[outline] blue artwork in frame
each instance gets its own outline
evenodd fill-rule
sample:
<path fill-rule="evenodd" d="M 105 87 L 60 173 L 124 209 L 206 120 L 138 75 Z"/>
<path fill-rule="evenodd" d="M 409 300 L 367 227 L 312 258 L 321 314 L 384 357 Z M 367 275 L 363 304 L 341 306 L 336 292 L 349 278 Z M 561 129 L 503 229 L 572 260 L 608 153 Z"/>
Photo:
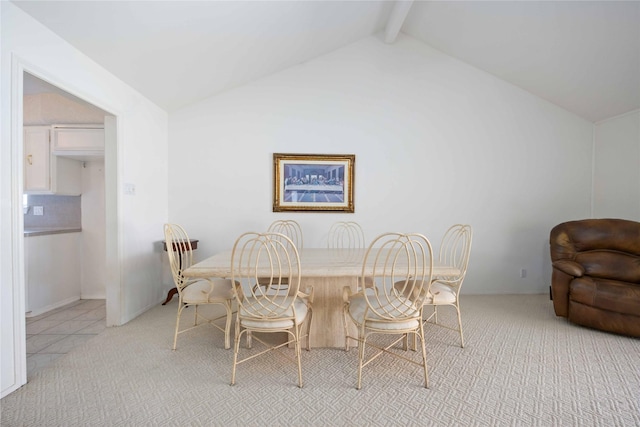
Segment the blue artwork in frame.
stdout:
<path fill-rule="evenodd" d="M 336 211 L 354 213 L 354 179 L 355 155 L 297 154 L 289 154 L 275 153 L 273 157 L 274 163 L 274 195 L 273 212 L 290 211 L 327 211 L 332 212 Z"/>

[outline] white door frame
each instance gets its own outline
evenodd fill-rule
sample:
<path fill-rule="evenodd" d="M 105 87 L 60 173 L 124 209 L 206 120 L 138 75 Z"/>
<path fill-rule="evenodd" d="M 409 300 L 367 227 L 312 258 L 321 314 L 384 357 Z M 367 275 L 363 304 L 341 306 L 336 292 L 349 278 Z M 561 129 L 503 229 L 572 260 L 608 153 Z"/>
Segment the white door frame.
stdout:
<path fill-rule="evenodd" d="M 26 372 L 25 264 L 24 255 L 24 221 L 22 204 L 23 188 L 23 75 L 27 72 L 113 115 L 113 117 L 105 117 L 105 153 L 106 267 L 106 326 L 114 326 L 122 324 L 122 314 L 123 300 L 121 269 L 122 261 L 122 247 L 120 203 L 118 191 L 122 164 L 118 147 L 120 128 L 117 124 L 119 114 L 113 109 L 103 103 L 75 90 L 40 68 L 23 60 L 14 54 L 12 58 L 11 93 L 11 198 L 12 202 L 11 217 L 11 249 L 13 328 L 14 360 L 14 371 L 16 383 L 12 389 L 16 389 L 25 384 L 27 379 Z"/>

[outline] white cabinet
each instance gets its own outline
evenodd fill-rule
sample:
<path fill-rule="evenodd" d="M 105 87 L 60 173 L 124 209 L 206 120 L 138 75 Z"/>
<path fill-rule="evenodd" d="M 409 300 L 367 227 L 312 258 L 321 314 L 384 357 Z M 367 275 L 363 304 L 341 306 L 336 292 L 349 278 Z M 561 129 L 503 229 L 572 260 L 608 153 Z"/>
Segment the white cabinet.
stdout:
<path fill-rule="evenodd" d="M 80 243 L 82 232 L 25 237 L 24 241 L 25 259 L 26 308 L 28 316 L 34 316 L 54 309 L 79 299 L 81 295 L 81 248 Z"/>
<path fill-rule="evenodd" d="M 38 192 L 48 192 L 51 190 L 50 177 L 50 128 L 47 126 L 32 126 L 24 128 L 24 135 L 23 139 L 24 149 L 24 190 L 29 193 Z"/>
<path fill-rule="evenodd" d="M 52 125 L 53 139 L 52 153 L 55 155 L 83 160 L 89 160 L 102 157 L 104 156 L 104 130 L 103 126 L 97 125 Z"/>
<path fill-rule="evenodd" d="M 25 126 L 24 131 L 23 143 L 24 147 L 24 193 L 29 194 L 45 194 L 80 195 L 82 191 L 81 170 L 82 165 L 80 161 L 53 155 L 51 151 L 51 126 Z"/>

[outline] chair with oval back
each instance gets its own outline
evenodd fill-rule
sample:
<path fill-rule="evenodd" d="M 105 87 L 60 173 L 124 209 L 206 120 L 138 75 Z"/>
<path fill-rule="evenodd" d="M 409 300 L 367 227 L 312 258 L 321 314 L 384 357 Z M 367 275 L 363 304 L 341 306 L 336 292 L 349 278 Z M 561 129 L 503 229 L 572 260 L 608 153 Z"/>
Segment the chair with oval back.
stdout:
<path fill-rule="evenodd" d="M 328 233 L 327 244 L 327 249 L 343 249 L 346 251 L 340 251 L 339 256 L 343 258 L 356 257 L 361 257 L 360 250 L 366 249 L 366 242 L 364 232 L 362 228 L 357 222 L 351 221 L 338 221 L 331 225 Z M 373 282 L 370 278 L 366 278 L 365 287 L 373 287 Z M 359 276 L 358 280 L 362 279 Z"/>
<path fill-rule="evenodd" d="M 288 237 L 292 242 L 295 247 L 299 250 L 303 248 L 303 234 L 302 229 L 299 223 L 293 220 L 277 220 L 271 223 L 267 231 L 274 233 L 279 233 L 284 235 Z"/>
<path fill-rule="evenodd" d="M 433 259 L 431 245 L 425 236 L 418 234 L 384 233 L 372 241 L 364 258 L 360 283 L 365 283 L 365 278 L 373 278 L 375 289 L 359 286 L 357 293 L 352 293 L 350 286 L 343 289 L 344 326 L 346 350 L 349 351 L 349 340 L 356 340 L 358 344 L 358 364 L 357 389 L 361 388 L 363 367 L 382 354 L 389 354 L 422 367 L 424 374 L 424 387 L 428 387 L 428 374 L 423 324 L 422 320 L 423 304 L 432 275 Z M 400 341 L 404 342 L 403 349 L 406 353 L 409 334 L 420 339 L 422 353 L 420 362 L 400 353 L 395 347 Z M 371 335 L 397 335 L 399 337 L 390 343 L 380 344 L 371 339 Z M 349 318 L 358 329 L 356 337 L 349 336 L 348 327 Z M 367 353 L 368 347 L 373 347 L 375 351 Z"/>
<path fill-rule="evenodd" d="M 299 387 L 303 387 L 301 357 L 301 340 L 306 337 L 309 351 L 309 334 L 312 316 L 313 288 L 307 294 L 300 291 L 301 277 L 299 254 L 293 242 L 285 235 L 271 232 L 261 233 L 249 232 L 241 235 L 234 244 L 231 261 L 232 279 L 235 284 L 234 290 L 238 305 L 235 327 L 234 354 L 231 384 L 235 384 L 236 369 L 237 365 L 274 350 L 279 350 L 285 357 L 290 357 L 287 346 L 292 344 L 294 348 L 294 356 L 297 362 Z M 250 349 L 254 339 L 266 346 L 265 350 L 251 353 L 239 360 L 241 336 L 247 333 L 247 345 Z M 285 332 L 288 338 L 286 342 L 273 345 L 257 337 L 254 333 L 276 333 Z M 286 282 L 288 293 L 282 292 L 284 280 Z M 306 322 L 307 327 L 304 333 L 302 327 Z M 260 286 L 256 285 L 259 277 Z"/>
<path fill-rule="evenodd" d="M 293 220 L 277 220 L 271 223 L 267 231 L 273 233 L 281 234 L 287 237 L 289 239 L 280 239 L 282 244 L 287 245 L 292 245 L 297 250 L 303 249 L 303 236 L 302 229 L 299 223 Z M 271 292 L 281 292 L 286 293 L 288 288 L 286 278 L 284 278 L 279 287 L 279 289 L 272 285 Z M 262 285 L 264 279 L 260 279 L 257 284 Z M 273 235 L 272 239 L 279 239 L 278 235 Z M 291 246 L 287 249 L 291 250 Z"/>
<path fill-rule="evenodd" d="M 455 224 L 445 232 L 439 249 L 438 262 L 442 265 L 455 267 L 458 272 L 455 276 L 435 277 L 430 286 L 428 295 L 424 302 L 425 306 L 432 307 L 433 311 L 426 319 L 430 323 L 460 332 L 461 347 L 464 347 L 464 340 L 462 326 L 460 306 L 460 291 L 467 272 L 471 248 L 473 231 L 471 226 L 466 224 Z M 458 324 L 457 328 L 438 322 L 438 309 L 442 306 L 452 306 L 456 311 Z"/>
<path fill-rule="evenodd" d="M 176 224 L 164 224 L 164 230 L 165 242 L 173 279 L 179 295 L 178 308 L 173 346 L 174 351 L 177 347 L 177 336 L 205 323 L 198 323 L 202 320 L 211 324 L 225 333 L 225 349 L 230 349 L 230 335 L 232 316 L 233 287 L 231 280 L 215 278 L 209 279 L 190 279 L 184 275 L 184 271 L 192 265 L 193 259 L 191 242 L 184 228 Z M 197 309 L 202 305 L 222 305 L 226 312 L 224 316 L 213 318 L 206 317 Z M 180 331 L 180 320 L 182 312 L 190 306 L 194 306 L 194 326 Z M 215 322 L 222 318 L 226 319 L 225 328 L 218 326 Z"/>
<path fill-rule="evenodd" d="M 358 249 L 366 247 L 364 232 L 361 226 L 357 222 L 351 221 L 340 221 L 333 223 L 329 230 L 327 242 L 327 248 L 337 248 Z"/>

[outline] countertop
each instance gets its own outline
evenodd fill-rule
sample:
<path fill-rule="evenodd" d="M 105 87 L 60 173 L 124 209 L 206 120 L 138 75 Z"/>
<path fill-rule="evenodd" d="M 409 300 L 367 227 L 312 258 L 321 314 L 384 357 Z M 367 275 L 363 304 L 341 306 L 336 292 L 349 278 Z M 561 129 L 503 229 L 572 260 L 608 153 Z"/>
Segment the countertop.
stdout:
<path fill-rule="evenodd" d="M 24 237 L 29 237 L 45 235 L 58 234 L 69 233 L 80 232 L 83 230 L 78 227 L 72 228 L 66 227 L 32 227 L 30 228 L 25 228 L 24 233 Z"/>

